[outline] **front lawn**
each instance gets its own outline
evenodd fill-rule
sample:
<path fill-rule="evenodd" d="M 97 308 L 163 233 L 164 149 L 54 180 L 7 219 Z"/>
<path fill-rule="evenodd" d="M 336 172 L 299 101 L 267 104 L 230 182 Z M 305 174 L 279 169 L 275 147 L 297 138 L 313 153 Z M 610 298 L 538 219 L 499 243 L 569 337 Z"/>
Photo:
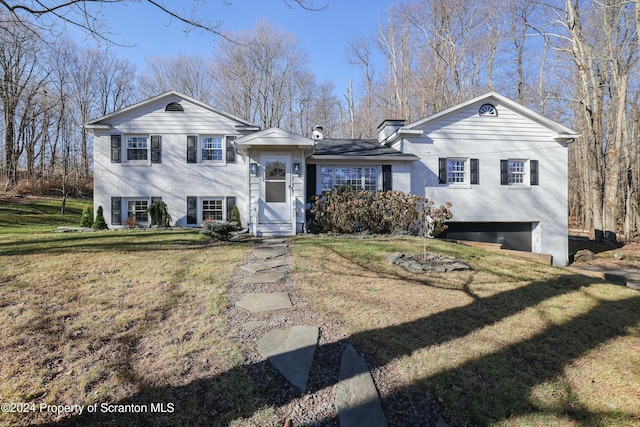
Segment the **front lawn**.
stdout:
<path fill-rule="evenodd" d="M 0 425 L 31 425 L 49 423 L 57 425 L 224 425 L 236 418 L 250 415 L 258 410 L 250 376 L 244 367 L 241 352 L 225 330 L 226 289 L 230 276 L 250 247 L 243 244 L 205 245 L 196 230 L 117 231 L 61 234 L 33 231 L 29 234 L 10 232 L 0 233 L 0 403 L 29 403 L 29 406 L 1 407 Z M 61 414 L 59 405 L 84 405 L 84 414 Z M 88 414 L 88 405 L 98 404 L 96 414 Z"/>
<path fill-rule="evenodd" d="M 474 268 L 471 272 L 441 273 L 411 273 L 386 262 L 387 254 L 397 251 L 420 253 L 422 240 L 414 238 L 373 238 L 301 237 L 295 239 L 294 249 L 296 281 L 311 304 L 345 329 L 373 366 L 382 366 L 399 373 L 403 386 L 391 396 L 381 396 L 383 407 L 388 407 L 388 400 L 400 396 L 408 401 L 422 402 L 425 396 L 441 407 L 451 425 L 550 426 L 592 425 L 597 426 L 640 425 L 640 364 L 640 293 L 556 268 L 436 240 L 429 241 L 429 250 L 460 258 Z M 403 415 L 386 412 L 391 425 Z"/>

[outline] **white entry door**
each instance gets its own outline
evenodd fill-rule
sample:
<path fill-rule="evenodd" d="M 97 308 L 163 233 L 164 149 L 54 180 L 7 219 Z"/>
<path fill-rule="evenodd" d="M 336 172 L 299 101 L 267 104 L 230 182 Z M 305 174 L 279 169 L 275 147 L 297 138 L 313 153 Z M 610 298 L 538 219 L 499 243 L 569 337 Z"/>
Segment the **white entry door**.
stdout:
<path fill-rule="evenodd" d="M 291 156 L 287 155 L 264 155 L 261 160 L 262 165 L 261 194 L 261 215 L 260 222 L 278 222 L 289 221 L 291 218 L 291 195 L 290 184 Z"/>

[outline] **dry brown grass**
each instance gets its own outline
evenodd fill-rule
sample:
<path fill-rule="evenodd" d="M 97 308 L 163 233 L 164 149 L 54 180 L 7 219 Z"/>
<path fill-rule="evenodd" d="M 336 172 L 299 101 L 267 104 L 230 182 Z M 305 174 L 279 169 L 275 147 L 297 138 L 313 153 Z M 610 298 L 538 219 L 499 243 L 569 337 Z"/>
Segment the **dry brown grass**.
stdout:
<path fill-rule="evenodd" d="M 238 348 L 226 334 L 224 324 L 225 292 L 229 277 L 249 248 L 241 245 L 207 246 L 202 243 L 197 233 L 190 231 L 140 231 L 64 234 L 0 235 L 0 388 L 0 402 L 25 402 L 61 405 L 108 403 L 149 405 L 155 402 L 174 405 L 170 414 L 103 414 L 92 417 L 61 417 L 51 412 L 37 410 L 25 414 L 0 412 L 0 425 L 27 425 L 56 422 L 62 425 L 182 425 L 222 424 L 254 411 L 251 380 L 241 365 L 243 359 Z"/>
<path fill-rule="evenodd" d="M 355 342 L 369 355 L 374 365 L 383 365 L 400 373 L 407 393 L 430 394 L 433 400 L 441 403 L 452 425 L 519 425 L 559 426 L 592 425 L 597 426 L 640 425 L 640 366 L 638 360 L 640 344 L 640 294 L 635 291 L 525 260 L 437 241 L 430 241 L 430 250 L 458 257 L 474 267 L 472 272 L 442 273 L 411 273 L 386 262 L 386 255 L 396 251 L 419 253 L 421 241 L 411 238 L 348 239 L 310 237 L 297 239 L 294 249 L 297 282 L 310 302 L 347 330 Z"/>

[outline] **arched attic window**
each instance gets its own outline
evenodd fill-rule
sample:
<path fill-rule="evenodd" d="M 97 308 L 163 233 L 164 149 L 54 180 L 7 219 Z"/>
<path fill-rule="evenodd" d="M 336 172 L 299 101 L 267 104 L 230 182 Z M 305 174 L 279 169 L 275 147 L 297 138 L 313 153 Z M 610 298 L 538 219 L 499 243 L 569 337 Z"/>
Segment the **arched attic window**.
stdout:
<path fill-rule="evenodd" d="M 487 103 L 482 105 L 479 110 L 479 115 L 482 116 L 497 116 L 497 111 L 494 105 L 490 104 Z"/>
<path fill-rule="evenodd" d="M 183 106 L 180 103 L 176 102 L 172 102 L 166 105 L 165 111 L 172 112 L 183 112 L 184 110 Z"/>

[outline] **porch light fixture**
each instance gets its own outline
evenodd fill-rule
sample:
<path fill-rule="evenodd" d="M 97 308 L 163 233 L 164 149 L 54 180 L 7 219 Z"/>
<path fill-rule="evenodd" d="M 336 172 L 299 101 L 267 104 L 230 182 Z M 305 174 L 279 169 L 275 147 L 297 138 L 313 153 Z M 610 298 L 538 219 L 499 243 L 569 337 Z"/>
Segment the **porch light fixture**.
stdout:
<path fill-rule="evenodd" d="M 293 173 L 299 176 L 301 175 L 301 164 L 299 163 L 293 163 Z"/>
<path fill-rule="evenodd" d="M 257 175 L 258 173 L 258 164 L 256 163 L 250 163 L 250 165 L 249 169 L 250 175 Z"/>

